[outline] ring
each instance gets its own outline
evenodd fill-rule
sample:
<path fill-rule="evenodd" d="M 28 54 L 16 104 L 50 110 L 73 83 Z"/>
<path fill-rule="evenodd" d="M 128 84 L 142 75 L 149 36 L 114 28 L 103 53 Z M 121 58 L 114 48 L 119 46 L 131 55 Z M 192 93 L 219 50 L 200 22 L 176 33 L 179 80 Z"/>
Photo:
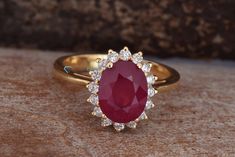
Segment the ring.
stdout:
<path fill-rule="evenodd" d="M 99 54 L 87 54 L 64 56 L 57 59 L 54 64 L 54 74 L 56 78 L 60 78 L 74 83 L 85 84 L 91 94 L 87 100 L 89 102 L 94 106 L 92 114 L 93 115 L 101 118 L 101 126 L 112 126 L 118 131 L 124 130 L 125 126 L 131 128 L 136 128 L 138 122 L 141 120 L 147 119 L 146 111 L 154 107 L 154 104 L 151 99 L 156 93 L 170 89 L 176 85 L 180 78 L 179 73 L 171 67 L 152 61 L 144 60 L 142 52 L 139 52 L 132 55 L 128 48 L 124 47 L 119 53 L 110 49 L 107 55 Z"/>

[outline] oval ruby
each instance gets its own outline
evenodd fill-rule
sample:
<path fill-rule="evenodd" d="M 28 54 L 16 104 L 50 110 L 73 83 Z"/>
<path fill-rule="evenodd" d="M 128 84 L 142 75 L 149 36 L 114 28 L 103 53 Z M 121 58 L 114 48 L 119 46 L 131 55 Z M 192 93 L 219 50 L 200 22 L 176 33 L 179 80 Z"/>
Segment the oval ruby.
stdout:
<path fill-rule="evenodd" d="M 144 110 L 147 99 L 147 90 L 148 92 L 147 81 L 144 72 L 140 69 L 131 61 L 122 61 L 120 60 L 114 63 L 112 68 L 108 68 L 102 72 L 102 76 L 99 83 L 99 90 L 98 94 L 99 98 L 99 104 L 102 111 L 109 119 L 115 122 L 122 123 L 126 123 L 134 120 L 139 117 Z"/>

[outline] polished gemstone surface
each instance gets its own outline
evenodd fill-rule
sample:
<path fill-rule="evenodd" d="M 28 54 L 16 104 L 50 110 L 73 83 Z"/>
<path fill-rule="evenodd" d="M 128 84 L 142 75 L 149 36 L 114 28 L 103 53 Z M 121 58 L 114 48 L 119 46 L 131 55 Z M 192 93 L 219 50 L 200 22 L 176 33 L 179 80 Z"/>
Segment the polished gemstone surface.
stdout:
<path fill-rule="evenodd" d="M 99 90 L 98 94 L 99 98 L 99 104 L 102 111 L 108 118 L 115 122 L 122 123 L 126 123 L 134 120 L 139 117 L 144 110 L 146 104 L 148 91 L 147 82 L 144 72 L 140 69 L 131 61 L 122 61 L 120 60 L 114 63 L 112 68 L 108 68 L 103 71 L 101 79 L 99 83 Z"/>

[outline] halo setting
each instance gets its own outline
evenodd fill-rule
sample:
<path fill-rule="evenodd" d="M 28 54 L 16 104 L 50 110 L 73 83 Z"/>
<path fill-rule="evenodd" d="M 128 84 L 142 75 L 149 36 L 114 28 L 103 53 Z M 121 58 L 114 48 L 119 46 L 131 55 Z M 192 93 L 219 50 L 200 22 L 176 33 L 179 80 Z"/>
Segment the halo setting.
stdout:
<path fill-rule="evenodd" d="M 119 131 L 123 130 L 126 126 L 130 128 L 136 128 L 138 120 L 139 121 L 147 118 L 145 111 L 150 109 L 154 107 L 151 97 L 155 95 L 157 92 L 152 86 L 158 78 L 151 74 L 151 64 L 143 60 L 142 52 L 139 52 L 132 55 L 128 49 L 129 48 L 125 47 L 118 53 L 112 50 L 108 50 L 108 54 L 106 59 L 97 59 L 98 65 L 98 69 L 89 72 L 93 81 L 86 86 L 91 94 L 87 101 L 94 105 L 94 109 L 92 115 L 99 117 L 101 117 L 101 125 L 105 127 L 108 126 L 113 125 L 116 130 Z"/>

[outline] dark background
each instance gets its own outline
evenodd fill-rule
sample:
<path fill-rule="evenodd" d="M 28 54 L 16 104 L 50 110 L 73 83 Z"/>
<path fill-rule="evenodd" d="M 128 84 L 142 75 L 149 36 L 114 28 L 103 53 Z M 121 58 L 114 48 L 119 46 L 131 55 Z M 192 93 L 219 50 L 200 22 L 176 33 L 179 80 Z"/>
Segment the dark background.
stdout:
<path fill-rule="evenodd" d="M 235 0 L 134 0 L 0 0 L 0 47 L 7 47 L 28 48 L 48 50 L 73 51 L 79 52 L 88 51 L 106 51 L 110 48 L 118 50 L 127 45 L 133 52 L 141 50 L 146 54 L 153 54 L 159 57 L 169 57 L 173 56 L 195 58 L 208 58 L 235 59 Z"/>

